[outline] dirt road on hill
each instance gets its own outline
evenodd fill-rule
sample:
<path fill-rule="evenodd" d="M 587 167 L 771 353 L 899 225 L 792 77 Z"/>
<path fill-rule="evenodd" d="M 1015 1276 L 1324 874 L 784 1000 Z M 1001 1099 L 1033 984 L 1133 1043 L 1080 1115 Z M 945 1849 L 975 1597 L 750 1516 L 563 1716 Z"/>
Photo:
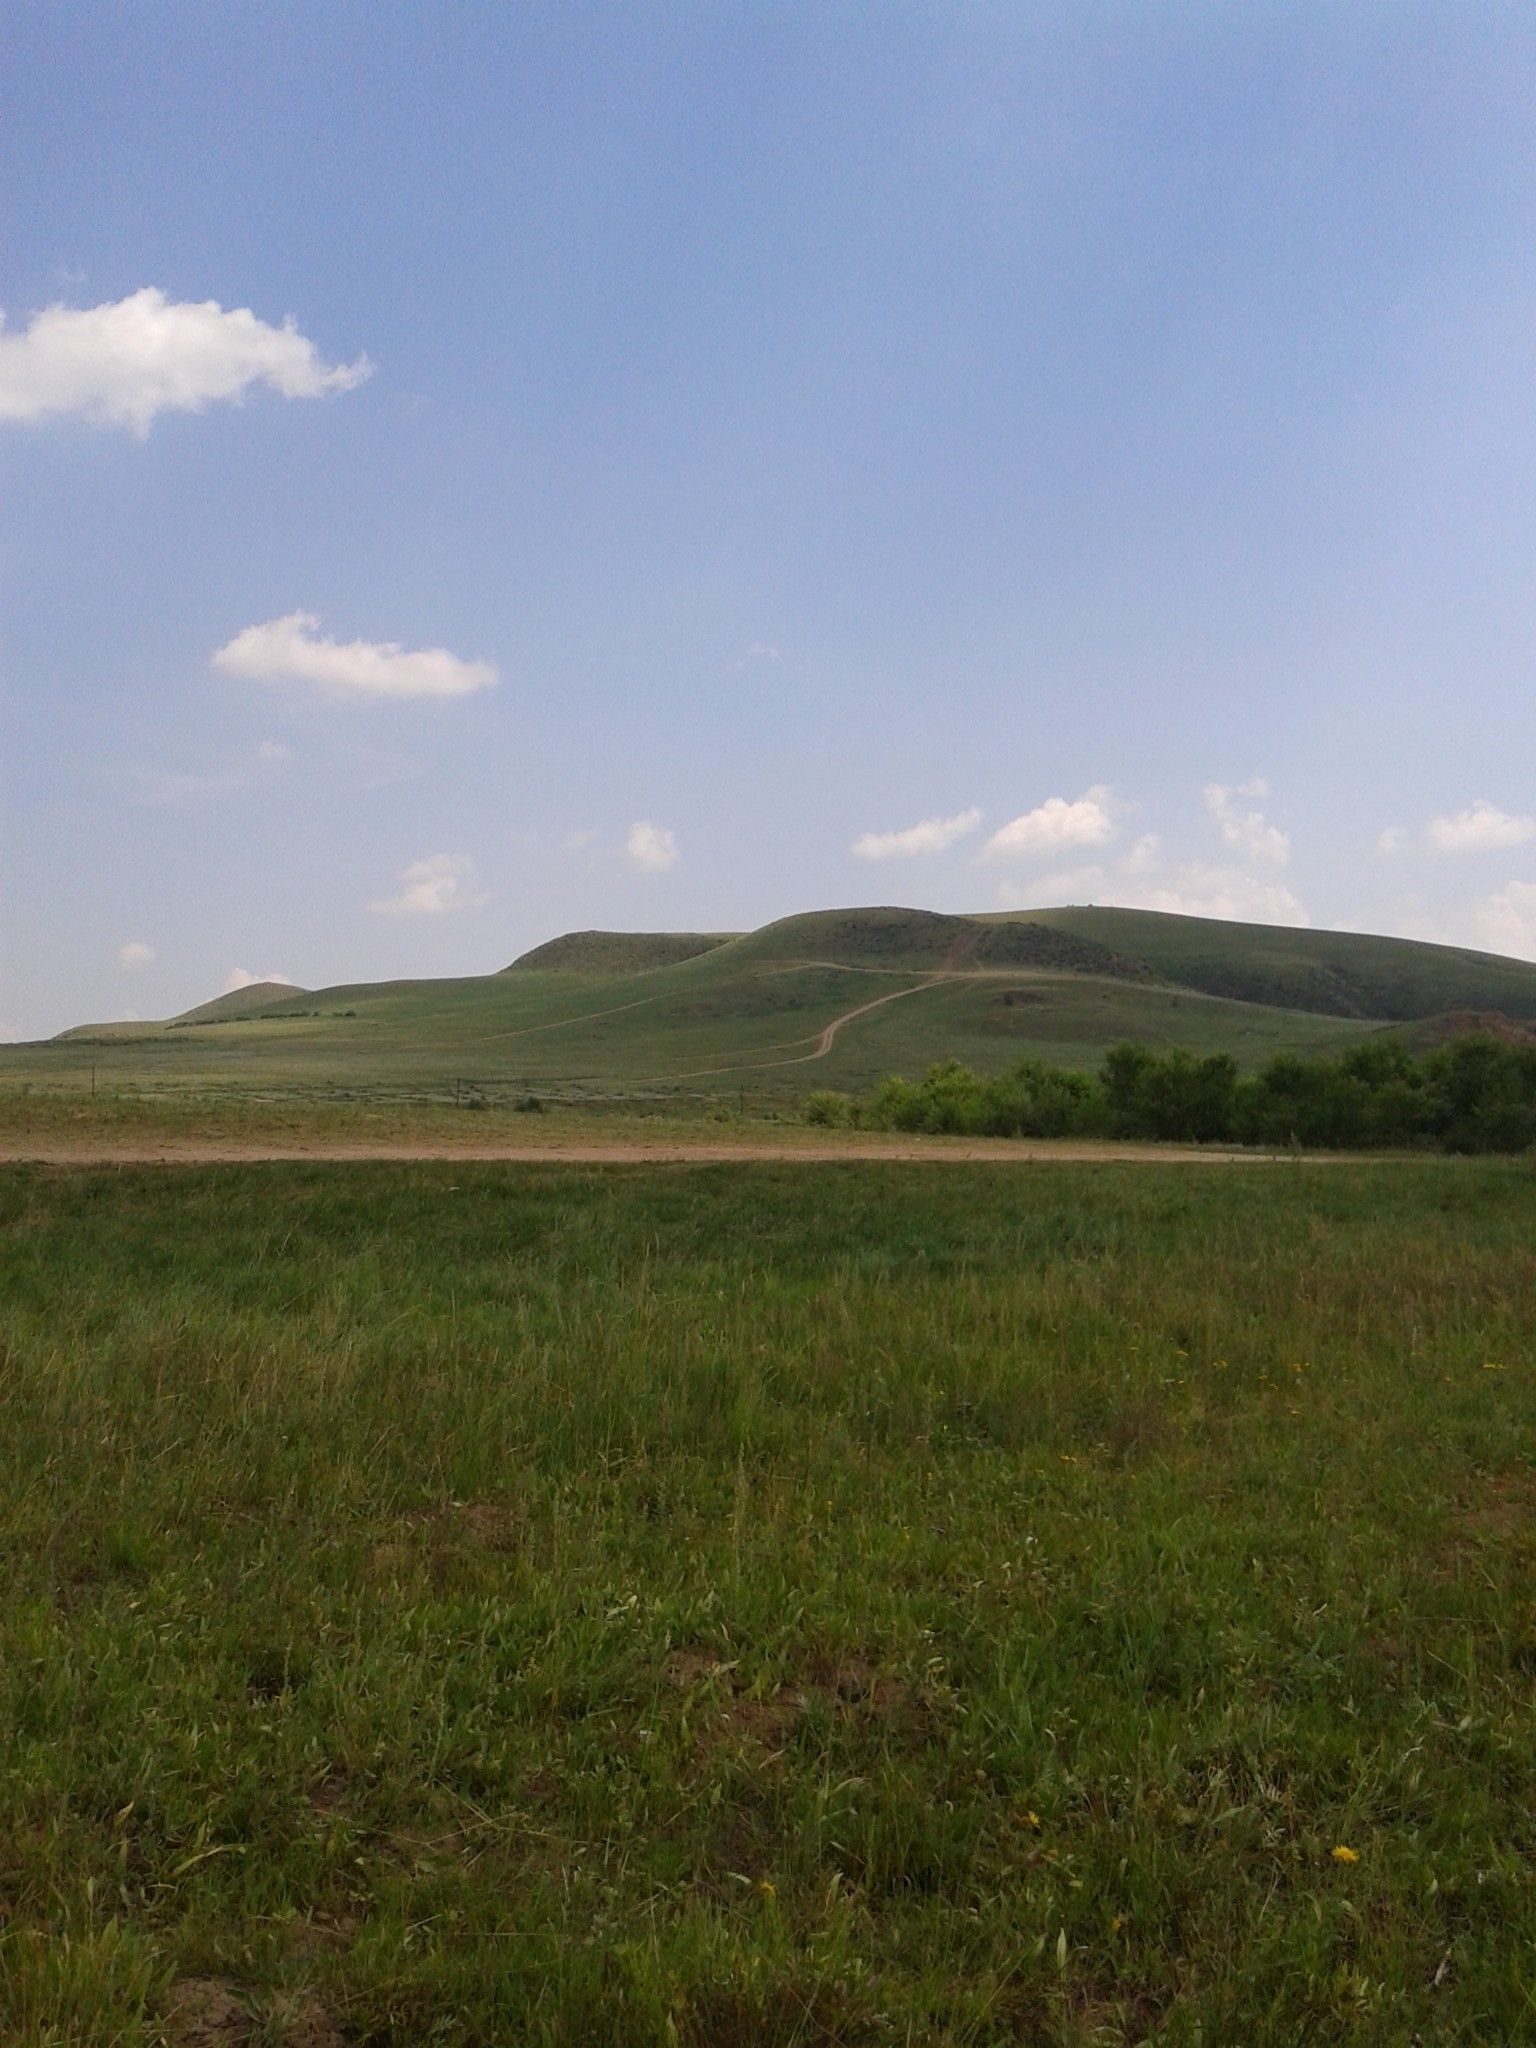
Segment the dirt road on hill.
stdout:
<path fill-rule="evenodd" d="M 892 1002 L 923 991 L 936 985 L 948 976 L 934 976 L 918 984 L 888 993 L 852 1009 L 833 1019 L 820 1033 L 813 1051 L 795 1058 L 772 1063 L 779 1065 L 805 1063 L 824 1058 L 830 1053 L 838 1035 L 844 1027 L 872 1011 Z"/>
<path fill-rule="evenodd" d="M 924 991 L 956 977 L 936 973 L 916 984 L 893 991 L 851 1009 L 834 1018 L 817 1033 L 768 1047 L 756 1048 L 757 1052 L 788 1054 L 788 1057 L 750 1057 L 676 1073 L 648 1077 L 640 1086 L 651 1086 L 691 1079 L 716 1077 L 739 1072 L 761 1071 L 817 1061 L 827 1057 L 842 1029 L 857 1019 L 887 1004 Z M 811 1042 L 813 1050 L 798 1053 L 794 1048 Z"/>

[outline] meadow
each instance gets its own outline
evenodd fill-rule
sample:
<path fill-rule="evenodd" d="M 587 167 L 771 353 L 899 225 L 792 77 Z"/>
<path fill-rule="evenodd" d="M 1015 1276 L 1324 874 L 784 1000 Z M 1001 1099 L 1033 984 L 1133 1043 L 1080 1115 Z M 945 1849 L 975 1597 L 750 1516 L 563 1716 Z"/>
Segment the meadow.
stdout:
<path fill-rule="evenodd" d="M 284 997 L 269 1009 L 165 1026 L 110 1026 L 32 1045 L 0 1047 L 0 1089 L 77 1096 L 96 1082 L 103 1094 L 280 1099 L 322 1107 L 348 1101 L 451 1104 L 465 1092 L 504 1108 L 531 1094 L 546 1102 L 695 1109 L 713 1102 L 794 1103 L 814 1083 L 863 1090 L 891 1071 L 913 1072 L 952 1052 L 985 1069 L 1031 1053 L 1068 1065 L 1095 1064 L 1109 1046 L 1126 1038 L 1203 1052 L 1227 1048 L 1248 1065 L 1281 1050 L 1329 1050 L 1369 1029 L 1358 1021 L 1228 1001 L 1195 993 L 1073 975 L 929 975 L 898 967 L 750 966 L 730 975 L 694 962 L 620 977 L 529 973 Z M 863 1012 L 821 1053 L 819 1035 L 839 1018 Z"/>
<path fill-rule="evenodd" d="M 305 1105 L 451 1103 L 469 1094 L 501 1108 L 525 1099 L 689 1111 L 720 1104 L 782 1109 L 814 1086 L 865 1093 L 891 1073 L 915 1074 L 948 1057 L 991 1076 L 1030 1058 L 1063 1068 L 1093 1068 L 1119 1042 L 1231 1058 L 1248 1073 L 1282 1053 L 1333 1054 L 1386 1032 L 1428 1036 L 1478 1017 L 1521 1035 L 1536 1022 L 1536 965 L 1422 942 L 1092 907 L 982 917 L 870 906 L 790 916 L 744 935 L 584 932 L 553 939 L 493 974 L 300 989 L 270 984 L 236 990 L 162 1022 L 84 1024 L 52 1040 L 0 1048 L 0 1092 L 69 1095 L 91 1090 L 157 1098 L 264 1097 Z"/>
<path fill-rule="evenodd" d="M 0 1671 L 0 2039 L 26 2044 L 577 2044 L 1514 2042 L 1536 2031 L 1536 1617 L 1532 1581 L 1536 1177 L 1526 1161 L 1351 1165 L 559 1167 L 443 1164 L 0 1171 L 0 1512 L 7 1578 Z"/>

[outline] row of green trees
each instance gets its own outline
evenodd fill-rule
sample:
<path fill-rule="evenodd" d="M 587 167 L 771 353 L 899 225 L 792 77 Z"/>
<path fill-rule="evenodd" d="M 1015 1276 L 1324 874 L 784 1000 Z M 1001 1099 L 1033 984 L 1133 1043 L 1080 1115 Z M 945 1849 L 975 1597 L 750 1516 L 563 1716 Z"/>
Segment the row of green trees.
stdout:
<path fill-rule="evenodd" d="M 1165 1141 L 1318 1148 L 1430 1147 L 1461 1152 L 1515 1152 L 1536 1146 L 1536 1044 L 1511 1044 L 1488 1035 L 1467 1035 L 1417 1057 L 1395 1040 L 1371 1040 L 1333 1058 L 1279 1054 L 1257 1073 L 1242 1075 L 1229 1055 L 1196 1056 L 1125 1043 L 1110 1050 L 1096 1074 L 1063 1070 L 1029 1058 L 994 1077 L 981 1077 L 953 1059 L 935 1066 L 917 1083 L 891 1076 L 865 1099 L 822 1090 L 806 1098 L 806 1119 L 820 1125 L 955 1134 L 1037 1137 L 1106 1136 Z"/>

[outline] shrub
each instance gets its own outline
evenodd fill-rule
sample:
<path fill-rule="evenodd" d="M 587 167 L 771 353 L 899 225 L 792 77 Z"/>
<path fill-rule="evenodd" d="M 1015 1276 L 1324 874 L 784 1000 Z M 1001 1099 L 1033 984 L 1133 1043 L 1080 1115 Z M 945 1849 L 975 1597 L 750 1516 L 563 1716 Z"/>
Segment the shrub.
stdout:
<path fill-rule="evenodd" d="M 1520 1151 L 1536 1147 L 1536 1044 L 1510 1045 L 1488 1035 L 1468 1035 L 1416 1060 L 1398 1040 L 1370 1040 L 1333 1059 L 1280 1054 L 1257 1074 L 1242 1078 L 1230 1056 L 1167 1052 L 1127 1043 L 1110 1049 L 1097 1076 L 1053 1067 L 1031 1058 L 994 1077 L 980 1077 L 954 1059 L 933 1065 L 918 1083 L 888 1076 L 862 1104 L 845 1095 L 820 1090 L 804 1104 L 808 1122 L 839 1126 L 860 1124 L 909 1132 L 1051 1137 L 1101 1134 L 1162 1141 L 1345 1149 L 1432 1144 L 1453 1151 Z"/>
<path fill-rule="evenodd" d="M 855 1122 L 856 1106 L 852 1097 L 840 1091 L 825 1089 L 811 1092 L 804 1100 L 803 1113 L 806 1122 L 822 1127 L 847 1128 Z"/>

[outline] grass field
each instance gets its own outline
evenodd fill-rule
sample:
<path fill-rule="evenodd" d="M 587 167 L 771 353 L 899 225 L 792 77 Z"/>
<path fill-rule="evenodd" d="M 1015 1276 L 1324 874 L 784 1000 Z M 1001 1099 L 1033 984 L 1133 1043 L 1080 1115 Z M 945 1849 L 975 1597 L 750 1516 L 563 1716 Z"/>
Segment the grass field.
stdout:
<path fill-rule="evenodd" d="M 935 979 L 915 992 L 912 972 L 805 966 L 677 987 L 691 965 L 615 980 L 536 975 L 404 986 L 366 999 L 350 990 L 336 1016 L 277 1015 L 206 1025 L 58 1040 L 34 1047 L 0 1047 L 0 1089 L 80 1094 L 96 1074 L 102 1091 L 136 1094 L 265 1094 L 310 1102 L 452 1100 L 458 1083 L 502 1105 L 529 1093 L 575 1102 L 634 1101 L 686 1107 L 745 1098 L 763 1107 L 791 1103 L 814 1085 L 865 1090 L 890 1071 L 918 1072 L 950 1052 L 989 1072 L 1028 1053 L 1068 1065 L 1094 1065 L 1110 1045 L 1126 1038 L 1196 1050 L 1228 1049 L 1253 1066 L 1277 1050 L 1333 1050 L 1369 1027 L 1355 1021 L 1229 1002 L 1192 993 L 1070 977 Z M 826 1056 L 815 1056 L 820 1032 L 834 1019 L 888 993 L 899 997 L 840 1032 Z"/>
<path fill-rule="evenodd" d="M 1026 1057 L 1089 1069 L 1117 1042 L 1229 1054 L 1250 1069 L 1279 1052 L 1337 1052 L 1365 1033 L 1474 1012 L 1536 1022 L 1536 965 L 1403 940 L 1230 924 L 1150 913 L 1088 908 L 981 918 L 891 908 L 798 915 L 743 935 L 574 933 L 539 948 L 499 974 L 294 991 L 270 985 L 241 990 L 162 1023 L 87 1026 L 44 1044 L 0 1047 L 0 1090 L 77 1095 L 92 1086 L 121 1095 L 263 1096 L 310 1104 L 447 1101 L 467 1091 L 506 1106 L 527 1095 L 576 1103 L 630 1102 L 686 1111 L 722 1102 L 781 1108 L 817 1085 L 863 1093 L 892 1071 L 913 1075 L 950 1056 L 987 1075 Z"/>
<path fill-rule="evenodd" d="M 0 1092 L 0 1164 L 125 1165 L 440 1160 L 599 1163 L 886 1159 L 937 1164 L 976 1159 L 1021 1165 L 1036 1160 L 1115 1159 L 1223 1165 L 1237 1158 L 1264 1165 L 1273 1153 L 1101 1138 L 1029 1139 L 906 1133 L 900 1130 L 826 1129 L 795 1109 L 782 1113 L 716 1104 L 706 1109 L 595 1103 L 529 1114 L 494 1107 L 475 1114 L 440 1103 L 403 1100 L 303 1102 L 286 1097 L 107 1094 L 93 1100 L 59 1093 L 19 1095 Z"/>
<path fill-rule="evenodd" d="M 0 1172 L 0 1514 L 8 1567 L 0 1680 L 0 2039 L 22 2043 L 697 2043 L 1493 2043 L 1536 2033 L 1536 1607 L 1534 1603 L 1536 1179 L 1527 1165 L 1439 1161 L 1389 1167 L 800 1167 L 571 1170 L 463 1165 Z"/>

